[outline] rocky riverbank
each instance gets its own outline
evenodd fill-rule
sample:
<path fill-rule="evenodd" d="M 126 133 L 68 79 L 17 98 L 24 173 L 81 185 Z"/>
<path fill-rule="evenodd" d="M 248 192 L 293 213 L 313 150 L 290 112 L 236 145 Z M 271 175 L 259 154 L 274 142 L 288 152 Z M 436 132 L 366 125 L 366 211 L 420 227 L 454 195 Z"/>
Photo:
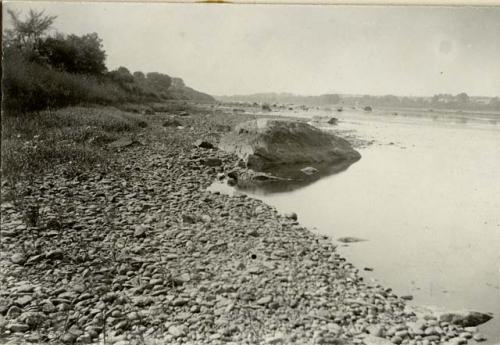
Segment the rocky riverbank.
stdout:
<path fill-rule="evenodd" d="M 232 196 L 210 193 L 205 190 L 218 175 L 231 171 L 237 163 L 236 157 L 205 145 L 193 145 L 199 139 L 216 144 L 221 135 L 247 116 L 208 111 L 179 115 L 158 114 L 145 117 L 149 125 L 136 137 L 108 147 L 114 154 L 108 164 L 74 176 L 66 174 L 63 165 L 42 176 L 20 181 L 15 185 L 2 180 L 2 235 L 1 250 L 2 292 L 0 298 L 0 341 L 6 343 L 24 343 L 186 344 L 412 344 L 427 345 L 444 343 L 463 344 L 472 339 L 481 340 L 481 336 L 471 324 L 453 318 L 417 312 L 406 305 L 406 300 L 385 287 L 365 283 L 357 270 L 337 253 L 331 240 L 316 235 L 299 225 L 296 215 L 280 215 L 275 209 L 243 194 Z"/>

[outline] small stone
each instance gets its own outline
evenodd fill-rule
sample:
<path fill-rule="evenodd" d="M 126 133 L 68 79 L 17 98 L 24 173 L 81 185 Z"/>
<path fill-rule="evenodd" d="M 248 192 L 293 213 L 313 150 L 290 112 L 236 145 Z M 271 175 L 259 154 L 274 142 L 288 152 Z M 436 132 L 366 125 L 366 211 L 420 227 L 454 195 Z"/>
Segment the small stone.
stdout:
<path fill-rule="evenodd" d="M 383 337 L 384 335 L 384 327 L 380 325 L 371 325 L 367 327 L 368 333 L 376 337 Z"/>
<path fill-rule="evenodd" d="M 11 262 L 15 264 L 22 265 L 26 262 L 27 259 L 25 255 L 21 253 L 16 253 L 11 256 Z"/>
<path fill-rule="evenodd" d="M 187 299 L 182 298 L 178 298 L 172 301 L 172 303 L 173 306 L 181 306 L 185 305 L 190 301 Z"/>
<path fill-rule="evenodd" d="M 42 309 L 42 311 L 46 313 L 51 313 L 57 310 L 54 304 L 49 300 L 48 300 L 43 304 Z"/>
<path fill-rule="evenodd" d="M 283 334 L 278 332 L 278 333 L 275 334 L 267 337 L 264 340 L 265 344 L 281 344 L 285 342 L 285 337 Z"/>
<path fill-rule="evenodd" d="M 460 345 L 467 344 L 467 340 L 463 338 L 459 337 L 454 337 L 456 338 L 453 338 L 448 341 L 450 345 Z"/>
<path fill-rule="evenodd" d="M 26 324 L 32 328 L 36 328 L 43 320 L 44 316 L 42 313 L 36 312 L 24 312 L 19 316 L 18 321 L 23 322 L 21 323 Z"/>
<path fill-rule="evenodd" d="M 393 343 L 387 339 L 381 337 L 377 337 L 372 335 L 367 335 L 362 338 L 364 345 L 393 345 Z"/>
<path fill-rule="evenodd" d="M 472 338 L 472 334 L 468 332 L 463 332 L 458 335 L 462 338 L 468 339 Z"/>
<path fill-rule="evenodd" d="M 256 301 L 256 304 L 261 305 L 266 305 L 272 301 L 272 297 L 270 296 L 265 296 L 261 298 Z"/>
<path fill-rule="evenodd" d="M 189 273 L 184 273 L 182 274 L 177 276 L 173 279 L 176 284 L 183 284 L 188 282 L 192 279 L 191 278 Z"/>
<path fill-rule="evenodd" d="M 308 176 L 316 174 L 319 172 L 318 169 L 317 169 L 313 167 L 306 167 L 302 169 L 301 168 L 301 172 Z"/>
<path fill-rule="evenodd" d="M 63 251 L 61 250 L 54 250 L 45 254 L 45 258 L 49 260 L 59 260 L 63 259 L 64 255 Z"/>
<path fill-rule="evenodd" d="M 395 336 L 391 338 L 391 342 L 398 345 L 402 343 L 403 339 L 402 338 L 398 336 Z"/>
<path fill-rule="evenodd" d="M 14 323 L 7 326 L 7 327 L 10 331 L 15 333 L 18 332 L 22 333 L 27 332 L 30 328 L 28 325 L 20 323 Z"/>
<path fill-rule="evenodd" d="M 194 146 L 206 149 L 213 149 L 214 147 L 215 146 L 211 143 L 207 141 L 203 140 L 199 139 L 201 140 L 197 140 L 194 144 Z"/>
<path fill-rule="evenodd" d="M 82 344 L 90 343 L 92 340 L 92 338 L 90 334 L 88 333 L 84 333 L 84 334 L 78 337 L 77 339 L 77 343 L 84 343 Z"/>
<path fill-rule="evenodd" d="M 23 284 L 25 285 L 21 285 L 15 288 L 15 291 L 18 293 L 29 293 L 34 291 L 34 286 L 29 284 Z"/>
<path fill-rule="evenodd" d="M 71 344 L 75 342 L 77 338 L 77 335 L 68 332 L 68 333 L 63 334 L 60 339 L 60 341 L 66 344 Z"/>
<path fill-rule="evenodd" d="M 354 237 L 341 237 L 336 240 L 343 243 L 352 243 L 366 241 L 366 240 Z"/>
<path fill-rule="evenodd" d="M 143 225 L 139 225 L 135 227 L 134 233 L 134 237 L 138 238 L 142 238 L 146 237 L 147 229 L 149 229 L 145 226 Z"/>
<path fill-rule="evenodd" d="M 182 218 L 183 223 L 189 224 L 193 224 L 196 223 L 196 217 L 194 215 L 188 214 L 184 214 L 183 213 Z"/>
<path fill-rule="evenodd" d="M 481 342 L 487 340 L 487 339 L 483 334 L 479 333 L 475 333 L 473 336 L 473 339 L 478 342 Z"/>
<path fill-rule="evenodd" d="M 176 338 L 182 336 L 184 336 L 186 333 L 186 327 L 182 325 L 173 325 L 168 328 L 169 335 L 170 334 Z"/>
<path fill-rule="evenodd" d="M 8 309 L 7 314 L 6 314 L 9 319 L 13 319 L 18 317 L 22 313 L 22 309 L 15 305 L 13 305 Z"/>
<path fill-rule="evenodd" d="M 210 158 L 206 158 L 204 162 L 206 166 L 213 167 L 221 166 L 222 164 L 222 160 L 218 158 L 212 157 L 208 157 Z"/>
<path fill-rule="evenodd" d="M 29 304 L 33 299 L 32 297 L 28 295 L 25 295 L 15 300 L 15 304 L 21 307 L 23 307 Z"/>
<path fill-rule="evenodd" d="M 284 217 L 288 219 L 291 219 L 296 221 L 298 218 L 297 214 L 295 212 L 291 212 L 284 215 Z"/>

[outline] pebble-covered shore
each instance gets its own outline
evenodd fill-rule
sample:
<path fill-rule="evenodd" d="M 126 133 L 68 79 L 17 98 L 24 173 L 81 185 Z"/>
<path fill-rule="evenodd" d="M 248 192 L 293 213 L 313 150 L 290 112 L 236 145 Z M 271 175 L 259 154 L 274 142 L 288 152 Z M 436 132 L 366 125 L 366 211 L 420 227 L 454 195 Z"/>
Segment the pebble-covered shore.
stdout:
<path fill-rule="evenodd" d="M 56 167 L 53 172 L 18 184 L 16 189 L 17 201 L 1 201 L 1 252 L 0 343 L 14 343 L 187 344 L 395 344 L 434 345 L 446 342 L 457 345 L 482 338 L 475 327 L 464 327 L 433 317 L 421 318 L 388 288 L 365 283 L 356 269 L 337 253 L 331 240 L 314 234 L 301 226 L 294 215 L 280 215 L 275 209 L 243 194 L 232 196 L 211 193 L 205 190 L 219 174 L 231 171 L 237 163 L 235 157 L 214 149 L 193 146 L 197 139 L 215 142 L 222 132 L 240 119 L 232 115 L 198 113 L 194 115 L 175 117 L 177 127 L 168 125 L 164 115 L 150 115 L 150 125 L 133 145 L 118 149 L 109 164 L 75 177 L 68 177 L 63 167 Z M 2 194 L 14 193 L 12 186 L 2 180 Z"/>

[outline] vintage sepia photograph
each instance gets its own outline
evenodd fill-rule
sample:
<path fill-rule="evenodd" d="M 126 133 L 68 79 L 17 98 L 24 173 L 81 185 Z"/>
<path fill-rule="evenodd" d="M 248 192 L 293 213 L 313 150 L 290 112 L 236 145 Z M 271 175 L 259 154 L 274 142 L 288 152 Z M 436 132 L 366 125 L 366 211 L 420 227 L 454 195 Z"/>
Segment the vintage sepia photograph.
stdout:
<path fill-rule="evenodd" d="M 189 345 L 316 345 L 500 345 L 500 6 L 466 6 L 116 2 L 6 1 L 2 3 L 0 306 L 0 344 Z"/>

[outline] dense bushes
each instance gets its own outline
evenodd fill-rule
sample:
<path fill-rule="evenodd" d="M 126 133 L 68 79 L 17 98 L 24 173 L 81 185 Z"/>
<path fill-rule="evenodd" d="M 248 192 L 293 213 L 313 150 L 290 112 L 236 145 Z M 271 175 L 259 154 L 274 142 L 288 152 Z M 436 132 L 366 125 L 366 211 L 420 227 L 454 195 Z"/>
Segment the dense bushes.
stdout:
<path fill-rule="evenodd" d="M 3 68 L 4 72 L 3 81 L 3 106 L 7 114 L 19 112 L 27 112 L 72 105 L 84 102 L 102 104 L 110 104 L 127 99 L 127 95 L 118 87 L 104 78 L 91 75 L 81 75 L 50 69 L 35 62 L 30 62 L 17 51 L 11 51 L 4 54 Z"/>
<path fill-rule="evenodd" d="M 60 34 L 53 37 L 49 37 L 40 42 L 38 49 L 38 62 L 47 64 L 53 68 L 71 73 L 77 73 L 93 75 L 103 75 L 106 71 L 105 61 L 106 55 L 102 47 L 102 41 L 95 32 L 81 36 L 71 35 L 65 37 Z"/>

